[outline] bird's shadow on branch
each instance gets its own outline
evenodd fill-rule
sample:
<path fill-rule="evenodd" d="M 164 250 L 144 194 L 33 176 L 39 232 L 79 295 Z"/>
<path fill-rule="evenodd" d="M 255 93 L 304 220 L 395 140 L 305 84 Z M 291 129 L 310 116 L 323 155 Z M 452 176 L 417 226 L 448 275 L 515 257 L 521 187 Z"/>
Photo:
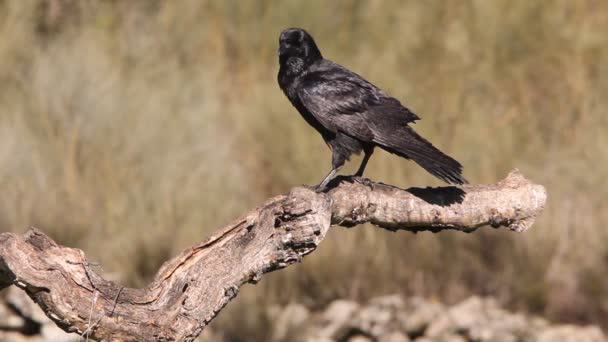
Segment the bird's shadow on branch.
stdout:
<path fill-rule="evenodd" d="M 449 206 L 456 203 L 462 203 L 464 199 L 466 192 L 460 188 L 453 186 L 447 186 L 434 188 L 429 187 L 425 188 L 421 188 L 413 187 L 404 190 L 430 204 L 442 206 Z"/>
<path fill-rule="evenodd" d="M 463 203 L 466 193 L 466 192 L 458 187 L 454 186 L 434 187 L 436 188 L 428 187 L 424 188 L 414 187 L 403 189 L 392 185 L 381 183 L 377 183 L 365 178 L 350 176 L 337 176 L 328 184 L 327 189 L 328 190 L 338 186 L 343 182 L 356 182 L 373 187 L 374 186 L 390 187 L 408 192 L 430 204 L 446 207 L 456 203 Z"/>

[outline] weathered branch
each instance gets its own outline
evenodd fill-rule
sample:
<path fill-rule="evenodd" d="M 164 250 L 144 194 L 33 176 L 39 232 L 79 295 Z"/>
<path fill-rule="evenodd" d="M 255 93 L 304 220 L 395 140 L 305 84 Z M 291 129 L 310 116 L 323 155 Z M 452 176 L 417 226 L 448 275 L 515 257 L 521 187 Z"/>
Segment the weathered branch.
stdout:
<path fill-rule="evenodd" d="M 494 185 L 486 185 L 402 190 L 391 186 L 364 181 L 338 180 L 336 186 L 327 193 L 317 193 L 305 187 L 294 188 L 287 194 L 270 199 L 263 205 L 218 231 L 214 235 L 186 250 L 163 265 L 150 285 L 142 289 L 125 288 L 101 277 L 90 266 L 81 250 L 57 245 L 54 241 L 37 229 L 32 229 L 22 236 L 11 233 L 0 233 L 0 289 L 12 285 L 24 289 L 57 325 L 69 332 L 88 335 L 93 339 L 142 341 L 157 340 L 193 340 L 230 300 L 235 297 L 241 285 L 247 282 L 257 282 L 263 274 L 300 261 L 303 256 L 313 251 L 324 238 L 331 225 L 351 226 L 367 222 L 392 230 L 402 229 L 411 231 L 453 229 L 469 232 L 485 225 L 504 226 L 519 232 L 529 228 L 544 206 L 546 194 L 542 186 L 532 184 L 515 170 L 504 180 Z"/>

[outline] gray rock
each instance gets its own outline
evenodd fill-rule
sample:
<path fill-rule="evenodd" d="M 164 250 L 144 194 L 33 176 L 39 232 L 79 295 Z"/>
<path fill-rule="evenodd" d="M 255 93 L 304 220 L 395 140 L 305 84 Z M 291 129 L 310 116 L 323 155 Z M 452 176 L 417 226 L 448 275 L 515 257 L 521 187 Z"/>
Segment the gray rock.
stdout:
<path fill-rule="evenodd" d="M 436 302 L 428 301 L 419 297 L 414 297 L 409 299 L 406 306 L 406 310 L 398 313 L 398 319 L 402 327 L 408 335 L 419 335 L 423 334 L 430 324 L 445 311 L 444 306 Z"/>
<path fill-rule="evenodd" d="M 336 342 L 336 340 L 330 338 L 322 337 L 318 337 L 312 336 L 305 339 L 304 340 L 304 341 L 309 342 Z"/>
<path fill-rule="evenodd" d="M 23 326 L 25 322 L 23 318 L 7 308 L 9 304 L 19 309 L 22 316 L 40 324 L 40 334 L 32 336 L 25 336 L 18 331 L 6 332 L 0 331 L 0 341 L 26 341 L 30 342 L 47 341 L 65 342 L 76 341 L 80 338 L 77 334 L 68 334 L 55 325 L 45 314 L 40 307 L 31 300 L 24 291 L 13 286 L 8 288 L 6 291 L 5 303 L 0 303 L 0 321 L 7 323 L 6 325 L 17 329 Z"/>
<path fill-rule="evenodd" d="M 303 328 L 307 322 L 310 316 L 310 312 L 307 308 L 300 304 L 290 303 L 280 313 L 276 314 L 274 329 L 272 336 L 272 341 L 281 341 L 286 339 L 289 335 L 294 333 L 295 331 Z"/>
<path fill-rule="evenodd" d="M 352 325 L 363 332 L 376 338 L 387 333 L 391 327 L 390 326 L 391 321 L 394 316 L 392 312 L 379 306 L 369 305 L 360 310 L 355 316 L 353 320 Z"/>
<path fill-rule="evenodd" d="M 437 337 L 420 337 L 415 339 L 414 341 L 417 342 L 469 342 L 466 338 L 460 335 L 456 334 L 447 334 Z"/>
<path fill-rule="evenodd" d="M 417 338 L 416 337 L 415 342 L 437 342 L 436 340 L 431 338 L 422 336 L 422 337 Z"/>
<path fill-rule="evenodd" d="M 527 319 L 524 315 L 509 313 L 499 308 L 496 302 L 491 299 L 482 299 L 478 297 L 471 297 L 440 315 L 432 322 L 426 332 L 426 336 L 437 338 L 447 335 L 456 333 L 471 340 L 480 341 L 515 342 L 532 336 L 535 330 L 542 326 L 542 322 Z"/>
<path fill-rule="evenodd" d="M 402 298 L 397 295 L 389 295 L 387 296 L 377 297 L 369 301 L 369 303 L 357 312 L 352 321 L 352 326 L 377 340 L 380 336 L 386 335 L 392 332 L 402 330 L 399 322 L 397 318 L 405 309 L 406 305 Z"/>
<path fill-rule="evenodd" d="M 537 335 L 535 340 L 538 342 L 551 342 L 555 341 L 568 342 L 606 342 L 608 339 L 598 327 L 584 327 L 569 325 L 558 326 L 550 327 L 542 331 Z"/>
<path fill-rule="evenodd" d="M 6 303 L 18 308 L 21 313 L 26 317 L 38 322 L 45 322 L 50 320 L 40 308 L 40 307 L 33 302 L 27 295 L 24 291 L 14 286 L 12 286 L 7 289 Z"/>
<path fill-rule="evenodd" d="M 315 338 L 327 338 L 335 340 L 339 340 L 345 337 L 346 335 L 352 328 L 351 322 L 355 314 L 361 306 L 354 301 L 342 300 L 336 300 L 330 304 L 326 310 L 322 313 L 321 321 L 317 326 L 318 332 L 314 333 Z"/>
<path fill-rule="evenodd" d="M 353 301 L 345 300 L 336 300 L 330 304 L 324 312 L 323 317 L 325 321 L 338 322 L 344 322 L 350 320 L 353 316 L 356 311 L 360 308 L 359 304 Z"/>
<path fill-rule="evenodd" d="M 8 306 L 3 303 L 0 303 L 0 325 L 6 330 L 17 329 L 22 326 L 23 326 L 24 322 L 23 318 L 16 315 L 10 310 L 9 310 Z"/>
<path fill-rule="evenodd" d="M 466 338 L 460 335 L 454 334 L 450 334 L 443 336 L 436 342 L 467 342 L 470 341 Z"/>
<path fill-rule="evenodd" d="M 411 342 L 410 338 L 406 335 L 402 333 L 397 331 L 394 331 L 383 335 L 379 337 L 378 342 Z"/>
<path fill-rule="evenodd" d="M 226 337 L 222 334 L 215 331 L 212 327 L 208 326 L 207 326 L 197 338 L 195 341 L 198 342 L 222 342 L 226 340 Z"/>
<path fill-rule="evenodd" d="M 348 339 L 348 342 L 371 342 L 375 341 L 373 339 L 363 335 L 357 335 Z"/>

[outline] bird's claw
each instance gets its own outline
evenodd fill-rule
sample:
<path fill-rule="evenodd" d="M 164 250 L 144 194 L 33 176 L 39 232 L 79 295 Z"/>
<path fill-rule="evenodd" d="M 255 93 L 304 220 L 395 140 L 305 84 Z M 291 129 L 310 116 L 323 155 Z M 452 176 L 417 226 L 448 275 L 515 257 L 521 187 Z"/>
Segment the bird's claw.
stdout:
<path fill-rule="evenodd" d="M 367 186 L 371 188 L 373 188 L 373 186 L 374 182 L 367 178 L 362 177 L 357 175 L 353 175 L 355 176 L 352 176 L 352 180 L 359 183 Z"/>

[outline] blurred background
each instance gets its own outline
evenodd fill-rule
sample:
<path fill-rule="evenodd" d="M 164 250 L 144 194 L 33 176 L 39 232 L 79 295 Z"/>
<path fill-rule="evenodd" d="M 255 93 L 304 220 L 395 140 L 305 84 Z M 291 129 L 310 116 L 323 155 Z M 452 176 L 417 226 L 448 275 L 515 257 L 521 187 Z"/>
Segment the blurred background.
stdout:
<path fill-rule="evenodd" d="M 335 228 L 321 246 L 302 263 L 264 277 L 258 285 L 245 285 L 237 298 L 211 325 L 227 332 L 236 340 L 264 340 L 270 324 L 267 308 L 274 304 L 301 303 L 313 309 L 337 298 L 361 300 L 385 294 L 419 295 L 452 304 L 472 294 L 492 296 L 509 309 L 533 313 L 560 322 L 608 324 L 608 78 L 608 1 L 530 1 L 526 0 L 462 1 L 183 1 L 0 0 L 0 230 L 22 232 L 35 225 L 63 244 L 83 249 L 91 260 L 100 262 L 106 274 L 130 286 L 144 286 L 163 261 L 265 200 L 300 184 L 317 184 L 330 168 L 330 152 L 316 131 L 308 126 L 286 99 L 276 84 L 278 35 L 283 28 L 300 26 L 312 33 L 325 56 L 361 74 L 402 101 L 422 118 L 415 129 L 464 165 L 466 177 L 473 183 L 495 183 L 517 167 L 530 179 L 548 187 L 548 206 L 532 229 L 523 234 L 485 228 L 473 233 L 391 233 L 368 227 Z M 441 185 L 414 163 L 377 151 L 366 170 L 366 177 L 403 187 Z M 360 159 L 355 158 L 342 173 L 354 173 Z"/>

